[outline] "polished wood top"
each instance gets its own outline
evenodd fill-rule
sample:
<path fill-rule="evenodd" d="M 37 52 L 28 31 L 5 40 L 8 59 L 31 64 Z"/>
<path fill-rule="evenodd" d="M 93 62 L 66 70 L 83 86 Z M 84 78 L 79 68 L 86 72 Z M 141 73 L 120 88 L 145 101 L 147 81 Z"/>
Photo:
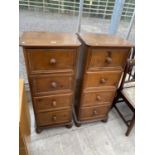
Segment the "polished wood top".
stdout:
<path fill-rule="evenodd" d="M 76 35 L 76 34 L 69 33 L 65 33 L 49 32 L 24 32 L 21 38 L 20 39 L 20 45 L 26 47 L 26 46 L 30 46 L 35 47 L 35 46 L 39 47 L 37 46 L 48 47 L 53 47 L 62 46 L 62 47 L 66 46 L 70 46 L 77 47 L 81 45 L 81 44 Z"/>
<path fill-rule="evenodd" d="M 83 40 L 86 45 L 90 46 L 94 46 L 109 47 L 133 47 L 133 44 L 130 42 L 124 39 L 117 36 L 105 34 L 101 34 L 89 33 L 79 33 L 78 36 Z"/>

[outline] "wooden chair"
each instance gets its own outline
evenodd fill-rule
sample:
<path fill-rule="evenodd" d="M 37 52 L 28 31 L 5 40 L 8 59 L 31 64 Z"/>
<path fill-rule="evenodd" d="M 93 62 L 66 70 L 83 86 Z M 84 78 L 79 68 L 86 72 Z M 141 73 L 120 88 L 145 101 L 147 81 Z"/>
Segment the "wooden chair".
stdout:
<path fill-rule="evenodd" d="M 123 120 L 127 126 L 128 128 L 126 132 L 126 136 L 128 136 L 130 133 L 135 123 L 135 59 L 132 57 L 134 57 L 133 55 L 129 61 L 128 59 L 125 69 L 124 74 L 121 81 L 120 86 L 117 91 L 117 94 L 114 100 L 113 105 L 113 106 L 117 111 L 120 116 Z M 130 120 L 126 120 L 123 115 L 119 109 L 116 104 L 120 103 L 121 105 L 121 102 L 125 102 L 128 107 L 130 108 L 133 113 L 132 119 Z"/>

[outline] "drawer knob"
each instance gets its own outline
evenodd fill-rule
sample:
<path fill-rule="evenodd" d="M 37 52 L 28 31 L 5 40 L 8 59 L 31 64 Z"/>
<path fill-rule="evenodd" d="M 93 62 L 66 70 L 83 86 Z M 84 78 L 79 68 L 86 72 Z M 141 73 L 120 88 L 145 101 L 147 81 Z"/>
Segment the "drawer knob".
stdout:
<path fill-rule="evenodd" d="M 97 115 L 97 111 L 95 109 L 93 112 L 93 115 Z"/>
<path fill-rule="evenodd" d="M 111 64 L 112 62 L 112 58 L 111 57 L 107 57 L 106 59 L 106 63 Z"/>
<path fill-rule="evenodd" d="M 101 96 L 97 95 L 96 99 L 97 101 L 101 101 Z"/>
<path fill-rule="evenodd" d="M 57 119 L 56 116 L 53 116 L 52 119 L 54 121 L 58 120 Z"/>
<path fill-rule="evenodd" d="M 55 106 L 57 105 L 56 102 L 57 101 L 52 101 L 52 106 L 56 107 Z"/>
<path fill-rule="evenodd" d="M 100 82 L 102 84 L 106 83 L 106 80 L 105 79 L 101 79 Z"/>
<path fill-rule="evenodd" d="M 50 60 L 51 65 L 52 64 L 56 64 L 56 59 L 52 58 Z"/>
<path fill-rule="evenodd" d="M 51 85 L 54 89 L 55 88 L 57 87 L 57 83 L 56 82 L 52 82 Z"/>

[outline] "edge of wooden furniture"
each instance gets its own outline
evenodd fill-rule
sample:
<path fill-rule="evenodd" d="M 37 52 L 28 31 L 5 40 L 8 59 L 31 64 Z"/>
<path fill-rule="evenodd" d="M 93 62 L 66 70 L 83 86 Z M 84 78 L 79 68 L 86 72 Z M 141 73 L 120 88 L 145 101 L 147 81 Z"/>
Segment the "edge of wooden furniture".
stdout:
<path fill-rule="evenodd" d="M 120 37 L 115 35 L 101 34 L 97 33 L 99 34 L 95 33 L 77 33 L 78 37 L 84 42 L 86 46 L 91 47 L 99 48 L 104 47 L 111 47 L 118 48 L 116 47 L 121 48 L 121 47 L 125 48 L 127 48 L 131 47 L 129 48 L 135 47 L 133 46 L 135 45 L 130 42 Z M 96 36 L 94 35 L 98 36 L 96 35 L 108 37 L 112 39 L 119 39 L 120 41 L 120 43 L 115 44 L 111 42 L 106 44 L 104 44 L 104 40 L 101 44 L 98 43 L 88 42 L 86 38 L 85 40 L 85 35 L 89 35 Z"/>
<path fill-rule="evenodd" d="M 24 154 L 27 155 L 29 154 L 29 150 L 30 134 L 31 133 L 30 126 L 30 115 L 28 107 L 28 104 L 26 98 L 24 83 L 24 80 L 23 79 L 19 79 L 19 152 Z"/>
<path fill-rule="evenodd" d="M 20 38 L 19 42 L 20 46 L 27 47 L 61 47 L 69 47 L 67 46 L 73 47 L 77 47 L 81 45 L 81 44 L 77 37 L 76 38 L 76 34 L 64 32 L 24 32 Z"/>

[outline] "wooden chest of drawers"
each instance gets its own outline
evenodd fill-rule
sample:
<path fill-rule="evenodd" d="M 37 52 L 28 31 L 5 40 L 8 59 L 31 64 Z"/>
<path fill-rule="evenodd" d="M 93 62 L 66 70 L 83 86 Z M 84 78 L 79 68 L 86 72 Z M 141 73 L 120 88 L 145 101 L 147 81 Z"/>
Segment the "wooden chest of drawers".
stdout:
<path fill-rule="evenodd" d="M 23 48 L 26 65 L 30 87 L 31 93 L 36 122 L 36 131 L 39 132 L 44 128 L 60 125 L 66 125 L 66 127 L 72 127 L 72 108 L 74 100 L 75 85 L 76 69 L 78 57 L 78 54 L 80 43 L 76 35 L 67 33 L 58 33 L 36 32 L 27 32 L 23 34 L 20 43 Z"/>
<path fill-rule="evenodd" d="M 80 99 L 79 104 L 75 104 L 75 117 L 76 125 L 79 126 L 83 123 L 88 122 L 100 120 L 107 121 L 109 111 L 117 88 L 128 57 L 132 48 L 132 44 L 127 41 L 122 39 L 115 36 L 104 35 L 100 34 L 91 34 L 85 33 L 87 34 L 79 34 L 79 38 L 83 44 L 83 53 L 85 53 L 83 57 L 84 68 L 82 72 L 82 82 L 80 94 Z"/>

